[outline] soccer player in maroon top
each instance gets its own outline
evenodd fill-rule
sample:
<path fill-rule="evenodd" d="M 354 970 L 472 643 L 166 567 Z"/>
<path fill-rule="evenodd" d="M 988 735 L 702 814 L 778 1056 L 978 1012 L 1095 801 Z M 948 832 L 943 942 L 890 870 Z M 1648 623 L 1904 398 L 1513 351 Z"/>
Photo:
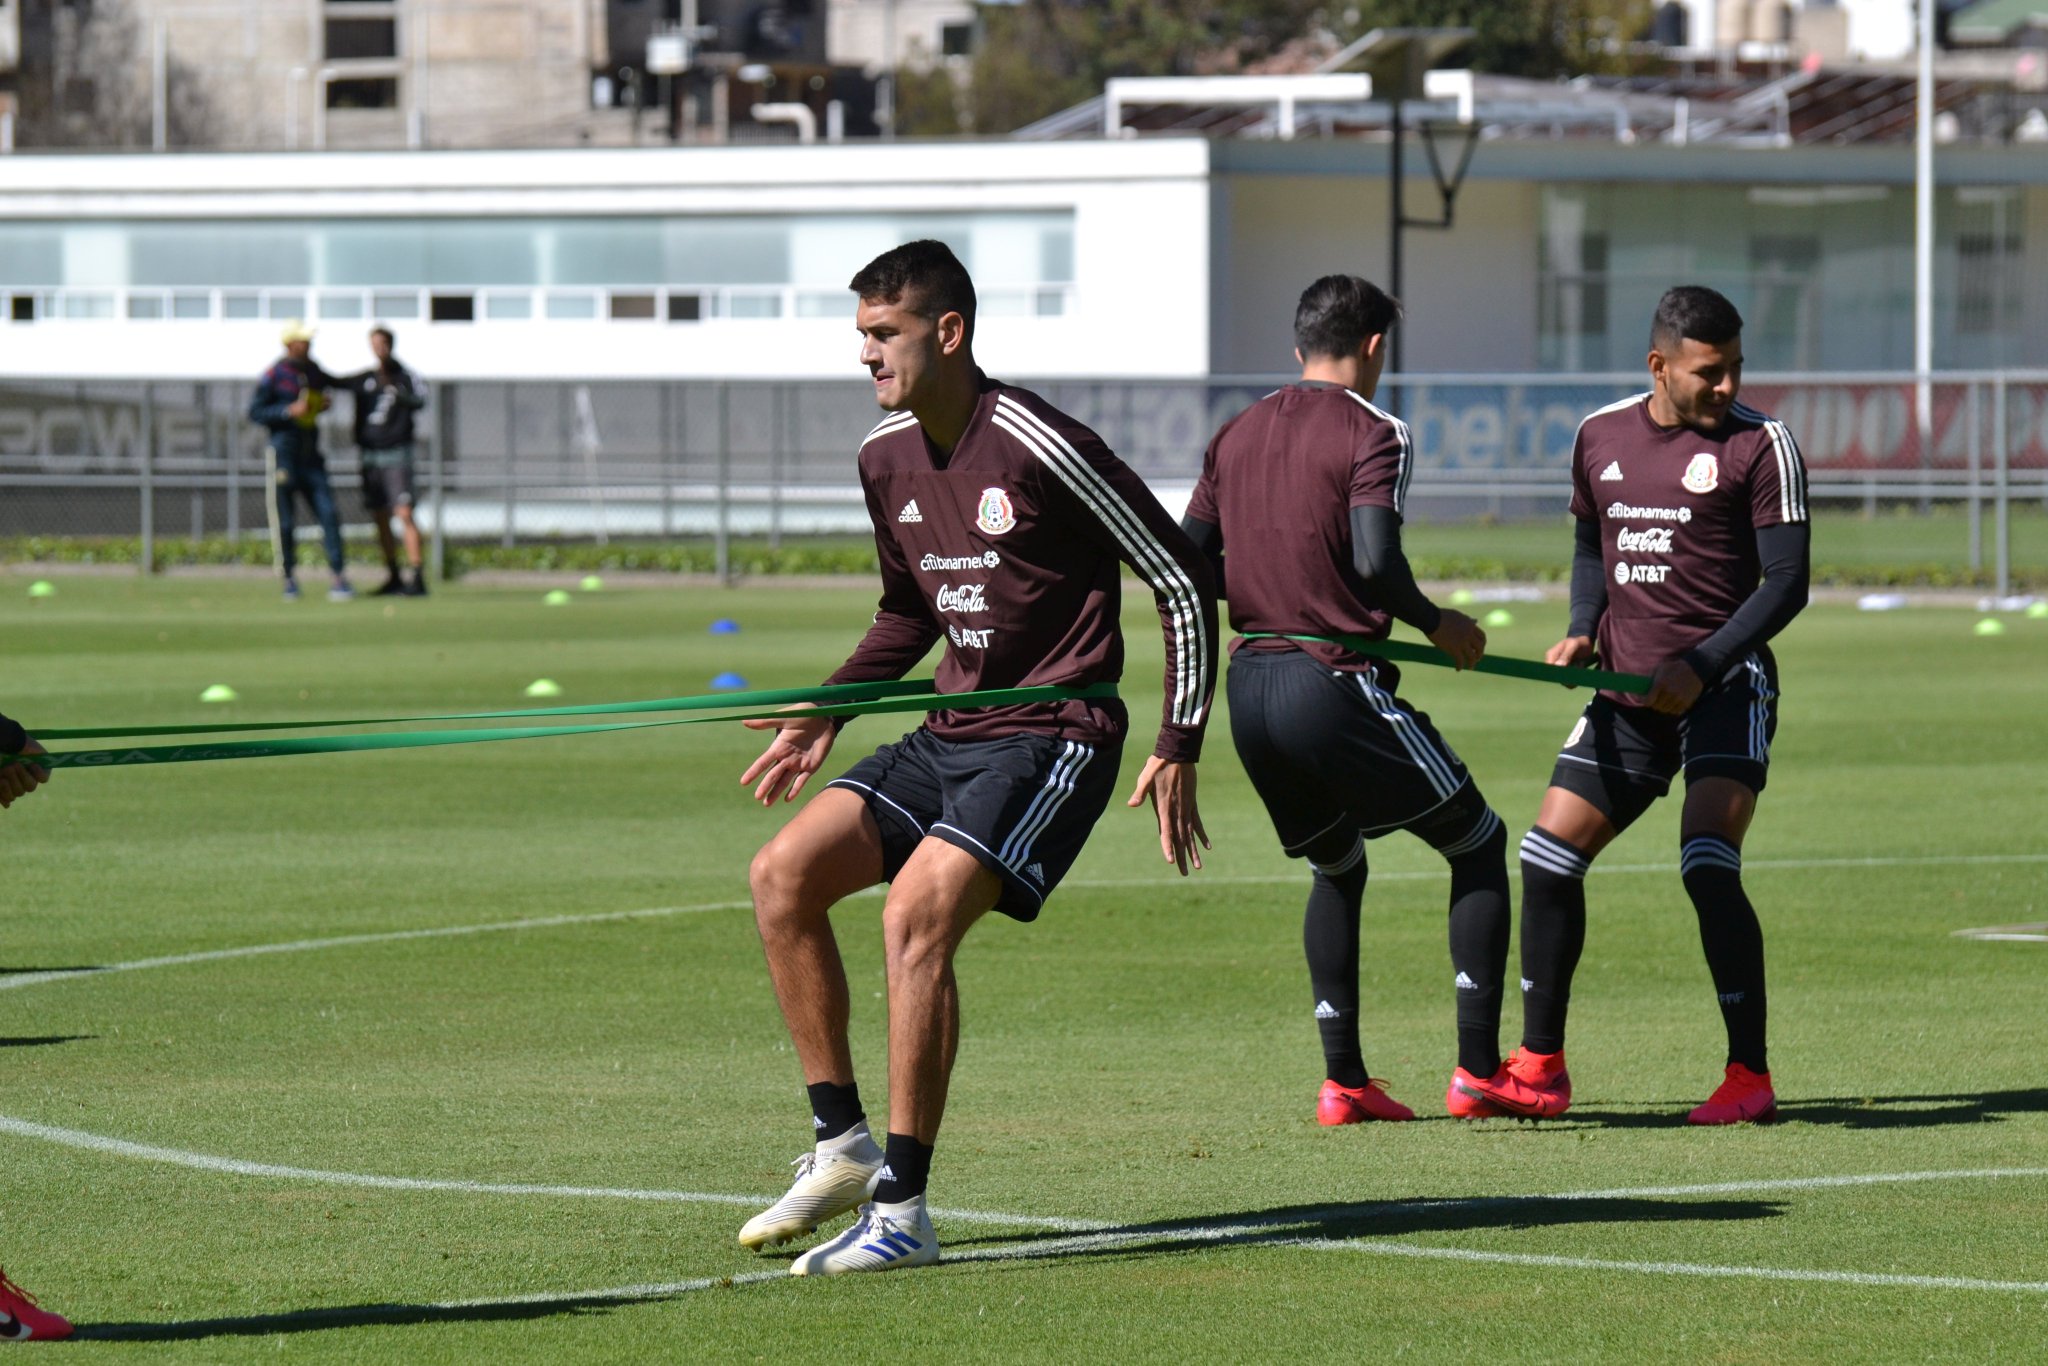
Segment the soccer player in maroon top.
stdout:
<path fill-rule="evenodd" d="M 1777 711 L 1777 665 L 1767 644 L 1806 604 L 1810 539 L 1804 463 L 1786 426 L 1737 402 L 1742 369 L 1741 318 L 1729 301 L 1711 289 L 1685 285 L 1666 292 L 1655 313 L 1648 359 L 1653 390 L 1597 411 L 1582 423 L 1574 450 L 1572 514 L 1577 520 L 1570 631 L 1545 657 L 1556 665 L 1589 664 L 1651 677 L 1647 696 L 1602 691 L 1586 708 L 1561 752 L 1535 826 L 1521 842 L 1524 1037 L 1501 1077 L 1477 1092 L 1517 1114 L 1555 1115 L 1570 1103 L 1562 1043 L 1570 983 L 1585 937 L 1584 876 L 1593 859 L 1683 773 L 1688 783 L 1681 818 L 1681 876 L 1694 908 L 1729 1039 L 1724 1080 L 1688 1118 L 1698 1125 L 1765 1119 L 1776 1106 L 1767 1060 L 1764 955 L 1760 923 L 1741 883 L 1741 845 L 1765 782 Z"/>
<path fill-rule="evenodd" d="M 1445 856 L 1451 870 L 1450 930 L 1460 1058 L 1445 1100 L 1451 1114 L 1472 1119 L 1501 1112 L 1456 1084 L 1494 1076 L 1501 1064 L 1497 1037 L 1509 931 L 1505 827 L 1427 717 L 1394 695 L 1400 673 L 1390 661 L 1331 642 L 1262 638 L 1233 640 L 1228 682 L 1233 739 L 1288 856 L 1307 858 L 1314 876 L 1304 918 L 1304 941 L 1326 1069 L 1317 1112 L 1322 1124 L 1414 1118 L 1365 1068 L 1359 1036 L 1359 922 L 1367 872 L 1365 841 L 1401 829 L 1417 834 Z M 1182 527 L 1213 559 L 1235 629 L 1248 635 L 1386 638 L 1396 617 L 1421 631 L 1464 668 L 1482 657 L 1486 636 L 1468 616 L 1435 606 L 1415 585 L 1399 540 L 1403 501 L 1415 459 L 1408 427 L 1371 403 L 1400 305 L 1355 275 L 1331 275 L 1312 283 L 1299 299 L 1294 326 L 1302 379 L 1263 398 L 1227 423 L 1212 439 Z"/>
<path fill-rule="evenodd" d="M 991 908 L 1028 922 L 1067 870 L 1110 798 L 1128 718 L 1114 698 L 1072 701 L 932 713 L 926 725 L 860 761 L 813 799 L 754 859 L 750 881 L 770 973 L 808 1085 L 817 1147 L 799 1159 L 790 1193 L 741 1229 L 743 1245 L 775 1245 L 859 1206 L 853 1227 L 797 1258 L 792 1273 L 809 1275 L 918 1266 L 938 1259 L 924 1194 L 959 1031 L 953 956 L 964 934 Z M 1154 589 L 1166 643 L 1164 719 L 1129 806 L 1153 800 L 1166 861 L 1200 868 L 1195 772 L 1217 664 L 1213 587 L 1206 562 L 1134 475 L 1088 430 L 1030 393 L 986 378 L 972 360 L 975 291 L 965 269 L 943 244 L 924 240 L 885 252 L 853 278 L 862 351 L 886 416 L 863 442 L 858 465 L 881 557 L 882 597 L 873 624 L 832 683 L 900 678 L 943 639 L 937 691 L 1114 682 L 1121 674 L 1120 561 Z M 882 911 L 888 984 L 889 1126 L 885 1149 L 872 1140 L 855 1084 L 848 1042 L 849 990 L 827 912 L 846 895 L 883 881 L 891 885 Z M 826 719 L 747 722 L 779 733 L 743 776 L 764 804 L 793 797 L 824 762 L 839 727 Z"/>
<path fill-rule="evenodd" d="M 73 1327 L 61 1316 L 40 1308 L 34 1298 L 0 1271 L 0 1343 L 67 1338 Z M 39 765 L 11 764 L 0 766 L 0 808 L 10 807 L 16 799 L 29 794 L 50 778 L 49 770 Z M 19 723 L 0 715 L 0 755 L 38 755 L 44 752 Z"/>

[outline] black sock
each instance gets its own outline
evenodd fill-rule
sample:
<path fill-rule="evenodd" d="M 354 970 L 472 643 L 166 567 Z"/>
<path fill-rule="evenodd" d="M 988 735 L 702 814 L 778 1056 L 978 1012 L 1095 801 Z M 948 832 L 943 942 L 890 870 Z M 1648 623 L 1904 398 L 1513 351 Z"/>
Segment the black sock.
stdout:
<path fill-rule="evenodd" d="M 842 1085 L 829 1082 L 809 1083 L 806 1088 L 814 1115 L 815 1138 L 822 1142 L 840 1137 L 863 1122 L 865 1114 L 859 1097 L 857 1083 Z"/>
<path fill-rule="evenodd" d="M 1562 1051 L 1571 982 L 1585 942 L 1586 914 L 1583 880 L 1591 861 L 1583 851 L 1537 826 L 1524 837 L 1519 850 L 1523 890 L 1521 914 L 1521 960 L 1524 1021 L 1522 1045 L 1533 1052 L 1548 1054 Z"/>
<path fill-rule="evenodd" d="M 1456 976 L 1455 987 L 1459 1066 L 1478 1079 L 1490 1078 L 1501 1063 L 1498 1039 L 1504 977 L 1510 937 L 1509 891 L 1505 865 L 1506 834 L 1500 819 L 1488 808 L 1470 835 L 1445 849 L 1451 872 L 1449 924 L 1450 953 Z"/>
<path fill-rule="evenodd" d="M 1767 1014 L 1763 939 L 1759 920 L 1741 884 L 1739 848 L 1717 835 L 1696 835 L 1683 840 L 1681 859 L 1682 879 L 1698 916 L 1702 944 L 1719 1000 L 1728 1038 L 1728 1062 L 1740 1063 L 1758 1073 L 1767 1072 L 1766 1039 Z"/>
<path fill-rule="evenodd" d="M 918 1141 L 913 1136 L 890 1132 L 886 1138 L 885 1160 L 880 1179 L 871 1198 L 877 1203 L 895 1204 L 921 1196 L 926 1192 L 934 1148 Z"/>
<path fill-rule="evenodd" d="M 1360 1089 L 1369 1082 L 1359 1040 L 1359 927 L 1361 903 L 1368 874 L 1362 839 L 1350 853 L 1326 868 L 1314 866 L 1314 879 L 1304 914 L 1303 939 L 1315 1003 L 1314 1012 L 1326 1062 L 1326 1077 L 1341 1086 Z"/>

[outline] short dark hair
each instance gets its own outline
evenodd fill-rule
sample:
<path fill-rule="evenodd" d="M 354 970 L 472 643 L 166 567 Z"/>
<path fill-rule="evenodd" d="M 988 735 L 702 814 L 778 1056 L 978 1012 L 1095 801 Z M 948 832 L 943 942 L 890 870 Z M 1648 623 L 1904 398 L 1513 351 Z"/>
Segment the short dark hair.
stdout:
<path fill-rule="evenodd" d="M 1726 297 L 1711 288 L 1695 285 L 1684 285 L 1669 289 L 1661 298 L 1654 315 L 1650 338 L 1652 348 L 1661 351 L 1675 348 L 1685 339 L 1693 339 L 1712 346 L 1722 346 L 1738 337 L 1744 324 L 1740 314 Z"/>
<path fill-rule="evenodd" d="M 951 248 L 941 241 L 920 239 L 895 247 L 872 260 L 853 277 L 849 286 L 861 300 L 903 304 L 919 315 L 935 320 L 947 312 L 957 312 L 964 320 L 966 339 L 971 343 L 974 329 L 977 300 L 972 279 Z"/>
<path fill-rule="evenodd" d="M 389 327 L 382 324 L 378 324 L 370 329 L 369 336 L 376 336 L 380 335 L 384 337 L 388 345 L 395 345 L 395 335 Z"/>
<path fill-rule="evenodd" d="M 1294 320 L 1295 343 L 1302 356 L 1338 357 L 1352 353 L 1371 336 L 1385 334 L 1402 315 L 1401 303 L 1370 282 L 1355 275 L 1331 274 L 1315 280 L 1300 296 Z"/>

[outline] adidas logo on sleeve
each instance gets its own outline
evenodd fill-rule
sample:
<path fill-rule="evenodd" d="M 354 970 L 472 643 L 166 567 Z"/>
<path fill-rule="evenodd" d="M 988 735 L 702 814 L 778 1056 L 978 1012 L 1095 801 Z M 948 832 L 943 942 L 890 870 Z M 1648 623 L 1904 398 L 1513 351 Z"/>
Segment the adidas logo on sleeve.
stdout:
<path fill-rule="evenodd" d="M 924 519 L 915 499 L 911 499 L 900 511 L 897 519 L 899 523 L 921 523 Z"/>

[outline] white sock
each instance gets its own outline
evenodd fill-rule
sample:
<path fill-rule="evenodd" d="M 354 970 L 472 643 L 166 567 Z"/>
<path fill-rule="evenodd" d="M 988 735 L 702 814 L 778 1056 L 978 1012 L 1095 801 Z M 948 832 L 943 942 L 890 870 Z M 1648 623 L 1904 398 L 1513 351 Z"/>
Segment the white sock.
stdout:
<path fill-rule="evenodd" d="M 876 1147 L 867 1124 L 863 1122 L 833 1139 L 820 1140 L 816 1145 L 817 1153 L 838 1155 L 849 1152 L 864 1143 L 871 1148 Z"/>

